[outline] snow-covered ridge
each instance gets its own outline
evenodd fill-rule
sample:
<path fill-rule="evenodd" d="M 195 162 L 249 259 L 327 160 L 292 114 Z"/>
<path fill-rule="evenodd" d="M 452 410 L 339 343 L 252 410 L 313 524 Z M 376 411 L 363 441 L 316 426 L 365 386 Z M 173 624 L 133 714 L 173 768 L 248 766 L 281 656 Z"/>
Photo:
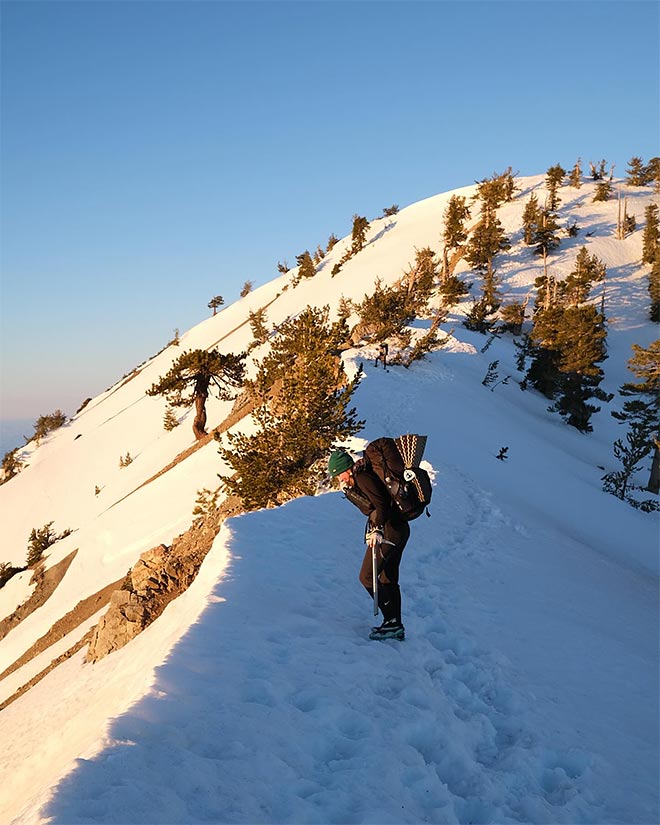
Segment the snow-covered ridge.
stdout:
<path fill-rule="evenodd" d="M 193 587 L 127 648 L 90 667 L 76 655 L 0 714 L 3 731 L 2 785 L 15 791 L 0 807 L 0 820 L 27 823 L 51 814 L 56 822 L 144 822 L 155 810 L 154 821 L 344 821 L 366 784 L 373 807 L 357 808 L 356 821 L 617 821 L 651 821 L 657 799 L 657 674 L 653 610 L 657 608 L 657 518 L 633 510 L 600 490 L 601 467 L 612 468 L 611 444 L 622 433 L 606 407 L 593 418 L 594 434 L 582 436 L 546 411 L 547 400 L 510 382 L 491 391 L 480 384 L 489 362 L 498 359 L 500 373 L 516 376 L 514 348 L 506 337 L 481 354 L 484 338 L 460 327 L 460 307 L 442 327 L 455 329 L 449 346 L 408 370 L 373 371 L 363 350 L 346 358 L 367 363 L 367 375 L 357 394 L 358 410 L 368 427 L 354 442 L 409 430 L 429 433 L 427 457 L 437 476 L 432 519 L 416 522 L 401 572 L 409 640 L 399 649 L 369 647 L 363 637 L 370 610 L 354 581 L 359 565 L 361 524 L 337 495 L 307 500 L 227 522 Z M 293 272 L 279 277 L 181 335 L 180 347 L 170 346 L 92 401 L 61 430 L 21 452 L 27 468 L 0 489 L 3 530 L 0 560 L 23 565 L 30 530 L 51 521 L 74 532 L 51 548 L 48 566 L 79 550 L 52 598 L 0 640 L 0 673 L 77 603 L 123 575 L 143 551 L 171 540 L 189 527 L 198 490 L 216 488 L 223 466 L 212 441 L 145 486 L 141 486 L 193 443 L 190 412 L 171 433 L 162 428 L 164 401 L 144 393 L 185 349 L 213 347 L 239 353 L 251 343 L 249 312 L 266 306 L 268 324 L 275 327 L 310 304 L 335 308 L 342 297 L 361 300 L 377 278 L 393 284 L 423 246 L 440 252 L 444 213 L 451 191 L 411 205 L 394 216 L 372 221 L 365 248 L 331 276 L 351 239 L 345 238 L 326 256 L 314 278 L 288 288 Z M 561 187 L 560 221 L 576 218 L 580 233 L 563 241 L 549 263 L 558 278 L 568 273 L 582 244 L 607 265 L 608 357 L 603 388 L 613 393 L 630 375 L 625 367 L 634 342 L 646 347 L 658 334 L 647 318 L 646 268 L 640 265 L 644 209 L 656 195 L 616 181 L 639 228 L 624 240 L 615 239 L 617 202 L 593 203 L 593 182 L 576 189 Z M 532 190 L 545 199 L 544 176 L 519 179 L 520 194 L 497 211 L 513 247 L 495 259 L 505 300 L 528 295 L 543 263 L 522 242 L 522 210 Z M 385 758 L 379 707 L 400 719 L 392 736 L 405 755 L 387 777 L 389 795 L 379 802 L 368 780 Z M 29 571 L 13 577 L 0 592 L 0 620 L 31 593 Z M 0 702 L 59 653 L 51 649 L 0 683 Z M 37 813 L 63 774 L 96 752 L 99 761 L 86 763 L 57 791 L 45 814 Z M 209 429 L 222 423 L 233 403 L 208 399 Z M 171 748 L 183 768 L 181 782 L 166 772 L 165 748 Z M 185 788 L 205 758 L 200 802 Z M 140 807 L 135 797 L 151 784 L 158 792 Z M 312 723 L 328 732 L 306 746 Z M 479 284 L 463 260 L 455 272 Z M 510 447 L 507 463 L 494 459 L 502 445 Z M 178 709 L 177 698 L 193 702 L 191 714 Z M 260 796 L 249 781 L 261 776 L 265 788 Z M 129 451 L 134 462 L 120 470 L 119 459 Z M 213 730 L 227 752 L 213 746 Z M 155 719 L 152 734 L 140 722 Z M 471 196 L 475 186 L 454 193 Z"/>

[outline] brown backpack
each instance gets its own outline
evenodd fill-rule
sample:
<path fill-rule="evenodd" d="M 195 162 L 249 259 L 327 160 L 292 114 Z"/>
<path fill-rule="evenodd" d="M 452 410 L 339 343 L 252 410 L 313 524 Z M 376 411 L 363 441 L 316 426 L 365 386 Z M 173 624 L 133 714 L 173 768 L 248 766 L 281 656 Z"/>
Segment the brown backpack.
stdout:
<path fill-rule="evenodd" d="M 428 507 L 432 494 L 432 486 L 428 472 L 419 466 L 427 440 L 426 436 L 408 434 L 395 438 L 382 437 L 368 444 L 364 453 L 365 461 L 383 483 L 403 516 L 409 521 L 417 518 L 425 511 L 429 517 Z"/>

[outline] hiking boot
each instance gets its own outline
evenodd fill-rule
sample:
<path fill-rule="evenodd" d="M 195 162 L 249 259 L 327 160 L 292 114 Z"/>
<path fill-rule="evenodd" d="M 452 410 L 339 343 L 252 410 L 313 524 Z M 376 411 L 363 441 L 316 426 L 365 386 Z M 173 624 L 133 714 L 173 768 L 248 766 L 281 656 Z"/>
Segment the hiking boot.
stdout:
<path fill-rule="evenodd" d="M 368 637 L 373 640 L 378 640 L 392 638 L 399 640 L 404 640 L 405 636 L 405 630 L 403 625 L 396 620 L 390 620 L 385 622 L 379 627 L 374 627 Z"/>

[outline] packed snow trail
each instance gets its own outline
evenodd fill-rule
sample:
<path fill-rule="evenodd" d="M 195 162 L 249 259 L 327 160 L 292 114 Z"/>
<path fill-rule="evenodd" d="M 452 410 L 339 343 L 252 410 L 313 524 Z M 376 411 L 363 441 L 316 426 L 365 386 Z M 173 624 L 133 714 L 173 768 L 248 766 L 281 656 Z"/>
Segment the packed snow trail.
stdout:
<path fill-rule="evenodd" d="M 546 422 L 525 432 L 524 445 L 519 442 L 519 413 L 503 391 L 495 396 L 491 428 L 480 427 L 481 365 L 473 367 L 475 381 L 454 382 L 454 360 L 466 358 L 460 349 L 440 364 L 420 364 L 414 375 L 416 393 L 407 392 L 413 371 L 370 371 L 360 389 L 361 409 L 368 408 L 371 435 L 401 433 L 403 421 L 414 431 L 442 433 L 426 445 L 436 480 L 431 519 L 418 518 L 403 557 L 401 575 L 406 642 L 371 642 L 367 637 L 372 620 L 371 602 L 356 578 L 363 553 L 363 517 L 337 493 L 299 500 L 227 521 L 205 563 L 221 567 L 218 557 L 229 551 L 229 567 L 213 586 L 208 605 L 156 673 L 151 691 L 111 724 L 105 748 L 92 759 L 80 759 L 75 770 L 59 784 L 43 813 L 53 825 L 176 823 L 652 823 L 657 814 L 657 691 L 656 654 L 657 578 L 644 569 L 617 533 L 616 515 L 593 528 L 599 544 L 583 544 L 582 522 L 601 494 L 585 484 L 581 473 L 595 474 L 571 457 L 575 434 L 559 426 L 552 446 L 545 443 Z M 469 441 L 451 437 L 451 424 L 459 419 Z M 512 445 L 506 465 L 493 457 L 501 444 Z M 571 500 L 579 491 L 581 511 L 572 518 Z M 174 601 L 159 622 L 177 614 Z M 557 522 L 555 507 L 567 515 Z"/>
<path fill-rule="evenodd" d="M 47 811 L 53 823 L 331 823 L 602 822 L 602 812 L 590 798 L 589 783 L 593 757 L 579 749 L 557 751 L 528 726 L 527 698 L 511 686 L 506 660 L 486 650 L 444 619 L 438 570 L 428 569 L 414 537 L 403 563 L 405 620 L 409 638 L 404 643 L 367 641 L 371 603 L 356 580 L 361 556 L 360 530 L 339 495 L 329 495 L 231 520 L 222 533 L 233 555 L 226 577 L 217 584 L 211 604 L 158 671 L 152 692 L 111 725 L 112 745 L 92 760 L 80 760 L 76 771 L 61 783 Z M 428 543 L 433 532 L 428 528 L 419 531 Z"/>

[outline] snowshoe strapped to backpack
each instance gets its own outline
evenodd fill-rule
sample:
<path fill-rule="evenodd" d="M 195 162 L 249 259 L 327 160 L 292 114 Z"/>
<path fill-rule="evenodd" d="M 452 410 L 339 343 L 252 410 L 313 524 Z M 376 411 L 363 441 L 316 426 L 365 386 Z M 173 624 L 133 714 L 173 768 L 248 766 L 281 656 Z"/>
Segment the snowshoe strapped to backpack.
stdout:
<path fill-rule="evenodd" d="M 427 506 L 431 500 L 432 490 L 431 482 L 427 471 L 419 467 L 427 437 L 418 435 L 406 434 L 395 439 L 383 437 L 368 444 L 365 450 L 364 455 L 367 463 L 384 484 L 405 519 L 409 521 L 417 518 L 426 510 L 428 516 Z"/>

